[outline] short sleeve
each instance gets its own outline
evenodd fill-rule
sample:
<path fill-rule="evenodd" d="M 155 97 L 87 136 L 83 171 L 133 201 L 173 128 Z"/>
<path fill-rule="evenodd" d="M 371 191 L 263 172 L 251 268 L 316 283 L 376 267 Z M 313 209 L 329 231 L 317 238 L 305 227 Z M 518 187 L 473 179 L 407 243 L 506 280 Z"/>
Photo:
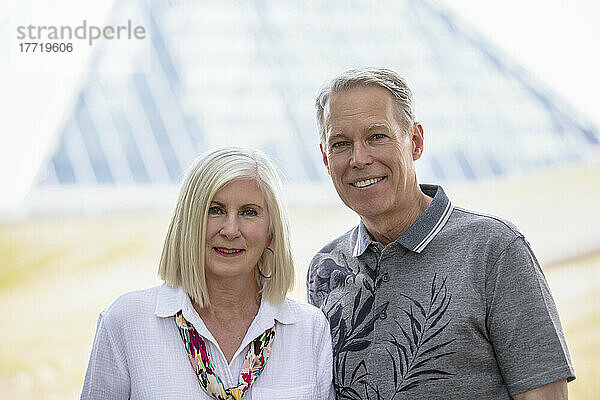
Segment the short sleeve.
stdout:
<path fill-rule="evenodd" d="M 96 333 L 86 374 L 81 395 L 81 400 L 120 399 L 129 399 L 130 393 L 130 380 L 123 354 L 120 350 L 102 314 L 101 314 L 98 321 Z"/>
<path fill-rule="evenodd" d="M 518 237 L 509 244 L 499 257 L 486 279 L 487 312 L 486 325 L 496 356 L 499 368 L 512 396 L 561 379 L 574 380 L 575 376 L 556 307 L 543 272 L 530 247 L 523 237 Z"/>

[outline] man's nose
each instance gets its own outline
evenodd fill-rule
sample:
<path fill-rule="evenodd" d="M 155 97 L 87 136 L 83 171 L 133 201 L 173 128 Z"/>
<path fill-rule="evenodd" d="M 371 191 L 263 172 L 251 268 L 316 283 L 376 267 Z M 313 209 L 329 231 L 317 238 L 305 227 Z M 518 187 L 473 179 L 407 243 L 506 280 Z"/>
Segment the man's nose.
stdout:
<path fill-rule="evenodd" d="M 357 168 L 362 168 L 368 165 L 372 164 L 373 161 L 371 152 L 367 145 L 363 143 L 358 142 L 353 145 L 352 152 L 351 163 L 352 167 Z"/>
<path fill-rule="evenodd" d="M 220 231 L 220 234 L 224 236 L 229 240 L 232 240 L 240 236 L 239 223 L 236 215 L 228 215 L 226 218 Z"/>

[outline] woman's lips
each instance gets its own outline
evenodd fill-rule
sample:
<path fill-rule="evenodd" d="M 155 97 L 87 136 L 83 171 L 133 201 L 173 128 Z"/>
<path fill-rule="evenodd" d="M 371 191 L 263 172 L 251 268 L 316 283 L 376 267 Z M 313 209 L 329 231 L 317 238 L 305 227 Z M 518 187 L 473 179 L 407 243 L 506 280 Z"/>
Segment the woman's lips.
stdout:
<path fill-rule="evenodd" d="M 246 250 L 242 249 L 230 248 L 222 247 L 213 247 L 213 250 L 218 254 L 225 257 L 232 257 L 237 256 L 241 254 Z"/>

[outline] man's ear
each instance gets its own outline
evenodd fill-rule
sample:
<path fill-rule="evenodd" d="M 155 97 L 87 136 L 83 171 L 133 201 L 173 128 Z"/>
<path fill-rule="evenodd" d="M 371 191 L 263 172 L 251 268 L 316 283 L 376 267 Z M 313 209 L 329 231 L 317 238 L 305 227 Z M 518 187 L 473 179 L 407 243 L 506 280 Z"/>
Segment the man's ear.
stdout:
<path fill-rule="evenodd" d="M 424 132 L 421 124 L 416 121 L 413 125 L 412 135 L 411 138 L 413 146 L 413 152 L 412 157 L 414 162 L 422 156 L 424 148 Z"/>
<path fill-rule="evenodd" d="M 321 142 L 319 145 L 322 156 L 322 160 L 324 165 L 326 166 L 328 174 L 332 175 L 330 173 L 329 163 L 326 152 L 324 150 L 323 145 Z"/>

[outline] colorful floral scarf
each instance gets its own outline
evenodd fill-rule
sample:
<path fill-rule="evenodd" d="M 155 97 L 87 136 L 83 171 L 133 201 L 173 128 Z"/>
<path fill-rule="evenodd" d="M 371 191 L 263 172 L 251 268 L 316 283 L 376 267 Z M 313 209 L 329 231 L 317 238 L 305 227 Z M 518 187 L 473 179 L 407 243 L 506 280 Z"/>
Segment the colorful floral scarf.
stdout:
<path fill-rule="evenodd" d="M 207 352 L 205 343 L 192 324 L 187 321 L 180 310 L 175 316 L 175 320 L 188 355 L 189 360 L 197 376 L 199 384 L 207 394 L 216 400 L 239 400 L 257 378 L 263 370 L 270 353 L 275 333 L 274 326 L 268 329 L 261 335 L 253 340 L 243 363 L 237 386 L 226 389 Z"/>

